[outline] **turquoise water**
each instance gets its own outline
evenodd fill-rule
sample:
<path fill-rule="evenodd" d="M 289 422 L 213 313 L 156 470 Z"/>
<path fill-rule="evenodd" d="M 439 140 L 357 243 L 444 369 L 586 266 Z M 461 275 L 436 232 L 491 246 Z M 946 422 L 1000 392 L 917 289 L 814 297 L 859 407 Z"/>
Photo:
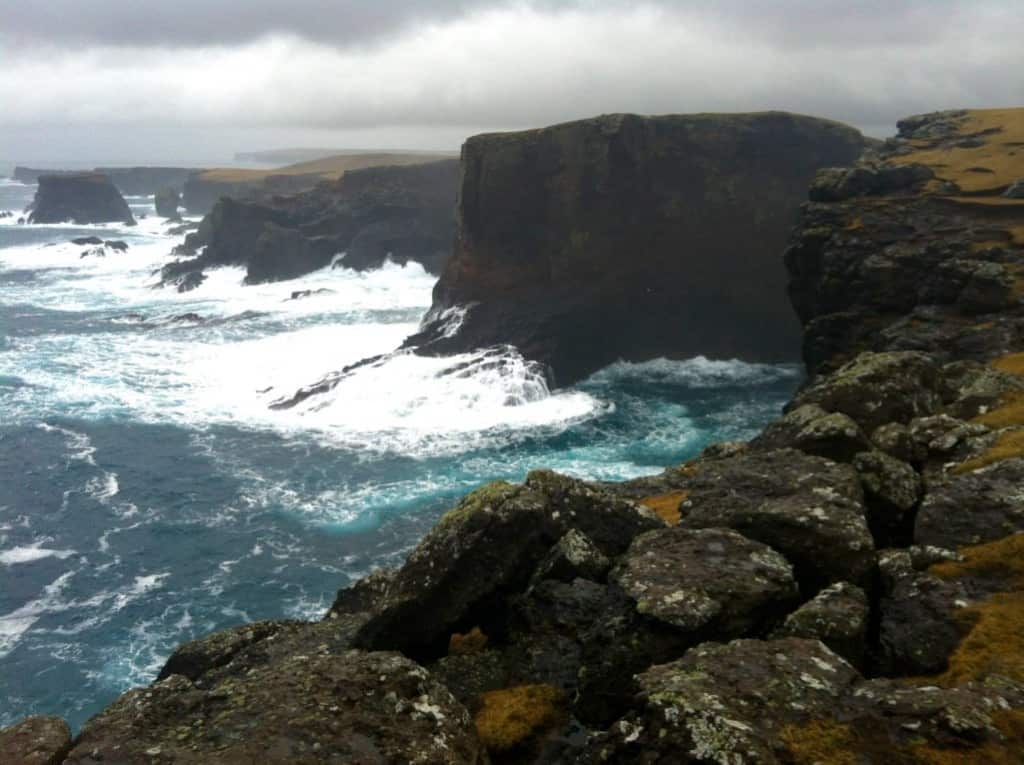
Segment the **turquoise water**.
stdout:
<path fill-rule="evenodd" d="M 649 473 L 692 456 L 711 441 L 749 437 L 775 415 L 800 382 L 798 367 L 690 360 L 613 365 L 572 389 L 550 392 L 539 373 L 512 350 L 440 360 L 401 355 L 351 376 L 329 394 L 289 411 L 272 411 L 267 404 L 358 359 L 392 350 L 414 329 L 429 304 L 433 279 L 415 264 L 363 274 L 329 269 L 291 282 L 243 288 L 240 269 L 217 270 L 199 290 L 183 295 L 153 287 L 154 274 L 177 242 L 151 214 L 137 228 L 0 225 L 0 727 L 26 714 L 59 714 L 76 727 L 127 688 L 150 681 L 176 643 L 255 618 L 318 618 L 340 587 L 380 565 L 396 565 L 451 502 L 482 482 L 498 478 L 521 479 L 530 468 L 548 467 L 585 478 L 622 479 Z M 128 253 L 86 258 L 67 240 L 85 233 L 128 241 Z M 0 209 L 22 210 L 35 189 L 0 181 Z M 294 290 L 331 290 L 302 300 L 287 300 Z M 151 213 L 151 199 L 129 199 L 137 213 Z M 201 315 L 202 322 L 179 318 L 187 312 Z"/>

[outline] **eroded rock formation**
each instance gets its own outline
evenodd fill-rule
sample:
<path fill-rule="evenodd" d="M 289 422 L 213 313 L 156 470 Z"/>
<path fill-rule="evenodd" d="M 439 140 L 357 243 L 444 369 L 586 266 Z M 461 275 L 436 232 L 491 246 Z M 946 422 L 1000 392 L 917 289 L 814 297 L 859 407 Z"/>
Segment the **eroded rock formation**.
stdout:
<path fill-rule="evenodd" d="M 37 224 L 71 222 L 80 224 L 118 222 L 134 226 L 135 220 L 126 202 L 107 176 L 96 173 L 77 173 L 58 175 L 44 175 L 39 177 L 37 190 L 28 222 Z"/>

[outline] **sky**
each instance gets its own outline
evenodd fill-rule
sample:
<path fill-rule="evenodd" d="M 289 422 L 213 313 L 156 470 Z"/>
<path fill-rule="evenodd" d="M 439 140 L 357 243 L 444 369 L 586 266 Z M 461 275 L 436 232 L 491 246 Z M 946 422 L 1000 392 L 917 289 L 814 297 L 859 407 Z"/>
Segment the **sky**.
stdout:
<path fill-rule="evenodd" d="M 610 112 L 671 113 L 781 109 L 839 119 L 875 135 L 890 135 L 901 116 L 944 108 L 1024 105 L 1024 0 L 434 0 L 0 0 L 0 161 L 225 161 L 236 152 L 296 146 L 352 148 L 455 149 L 473 133 L 534 127 Z"/>

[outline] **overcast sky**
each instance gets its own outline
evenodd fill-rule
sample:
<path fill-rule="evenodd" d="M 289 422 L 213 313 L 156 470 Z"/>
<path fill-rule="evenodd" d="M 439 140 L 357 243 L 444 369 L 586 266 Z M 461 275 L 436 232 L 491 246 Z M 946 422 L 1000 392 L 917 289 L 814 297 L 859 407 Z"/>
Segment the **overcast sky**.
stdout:
<path fill-rule="evenodd" d="M 465 136 L 481 131 L 538 126 L 609 111 L 653 113 L 782 109 L 833 117 L 878 134 L 891 133 L 899 116 L 949 107 L 1024 105 L 1024 0 L 656 0 L 636 2 L 613 0 L 181 0 L 0 0 L 0 160 L 222 161 L 238 151 L 291 146 L 456 149 Z"/>

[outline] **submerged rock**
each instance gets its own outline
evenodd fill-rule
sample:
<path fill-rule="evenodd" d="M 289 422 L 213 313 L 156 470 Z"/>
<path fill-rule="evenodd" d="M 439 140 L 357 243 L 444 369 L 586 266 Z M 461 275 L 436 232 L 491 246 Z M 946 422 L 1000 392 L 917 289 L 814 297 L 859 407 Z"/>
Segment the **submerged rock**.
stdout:
<path fill-rule="evenodd" d="M 118 222 L 134 226 L 135 221 L 126 202 L 107 176 L 95 173 L 77 173 L 64 175 L 40 175 L 38 187 L 28 222 L 36 224 L 70 222 L 80 224 Z"/>

